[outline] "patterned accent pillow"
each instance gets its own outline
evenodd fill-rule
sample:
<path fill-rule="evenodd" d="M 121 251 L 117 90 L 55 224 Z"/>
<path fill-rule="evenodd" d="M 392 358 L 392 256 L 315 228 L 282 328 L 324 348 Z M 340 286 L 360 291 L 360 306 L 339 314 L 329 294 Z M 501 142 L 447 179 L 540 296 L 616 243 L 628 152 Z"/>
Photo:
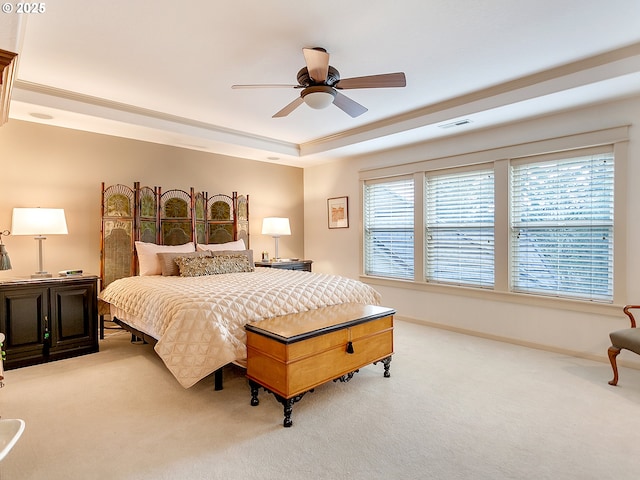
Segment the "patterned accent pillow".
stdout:
<path fill-rule="evenodd" d="M 249 272 L 254 271 L 254 267 L 250 265 L 248 255 L 240 254 L 219 255 L 211 257 L 207 256 L 199 257 L 177 257 L 175 260 L 179 268 L 181 276 L 187 277 L 222 274 L 228 273 Z"/>
<path fill-rule="evenodd" d="M 234 251 L 227 250 L 221 251 L 210 251 L 206 252 L 211 256 L 230 255 L 240 255 L 240 254 L 248 256 L 250 266 L 254 267 L 255 266 L 253 258 L 253 250 L 248 249 L 250 250 Z"/>

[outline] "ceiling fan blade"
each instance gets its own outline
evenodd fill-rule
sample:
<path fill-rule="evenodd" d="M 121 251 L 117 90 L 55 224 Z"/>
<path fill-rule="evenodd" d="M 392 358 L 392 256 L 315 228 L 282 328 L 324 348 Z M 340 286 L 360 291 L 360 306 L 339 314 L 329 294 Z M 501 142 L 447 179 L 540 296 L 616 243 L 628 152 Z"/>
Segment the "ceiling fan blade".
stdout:
<path fill-rule="evenodd" d="M 282 109 L 272 116 L 272 118 L 278 118 L 287 116 L 289 114 L 299 106 L 303 103 L 303 101 L 302 97 L 298 97 Z"/>
<path fill-rule="evenodd" d="M 328 73 L 329 61 L 329 55 L 325 50 L 318 47 L 319 48 L 303 48 L 303 52 L 309 76 L 317 83 L 321 83 L 326 81 Z"/>
<path fill-rule="evenodd" d="M 363 114 L 369 110 L 365 107 L 346 96 L 336 91 L 336 95 L 334 99 L 333 103 L 342 110 L 353 118 L 357 117 Z"/>
<path fill-rule="evenodd" d="M 249 84 L 245 85 L 232 85 L 231 88 L 234 89 L 239 89 L 260 88 L 301 88 L 301 85 L 273 84 Z"/>
<path fill-rule="evenodd" d="M 398 72 L 396 73 L 382 74 L 342 79 L 337 82 L 333 87 L 340 89 L 375 88 L 398 87 L 406 87 L 406 78 L 404 72 Z"/>

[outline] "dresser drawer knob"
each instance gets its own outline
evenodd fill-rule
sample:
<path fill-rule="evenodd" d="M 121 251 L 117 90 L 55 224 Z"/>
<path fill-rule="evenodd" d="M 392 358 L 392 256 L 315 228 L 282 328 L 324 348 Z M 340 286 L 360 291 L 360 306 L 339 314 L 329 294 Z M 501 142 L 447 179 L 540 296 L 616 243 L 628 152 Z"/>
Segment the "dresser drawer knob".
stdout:
<path fill-rule="evenodd" d="M 348 341 L 347 344 L 346 348 L 346 352 L 349 354 L 353 354 L 354 352 L 354 350 L 353 345 L 351 341 Z"/>

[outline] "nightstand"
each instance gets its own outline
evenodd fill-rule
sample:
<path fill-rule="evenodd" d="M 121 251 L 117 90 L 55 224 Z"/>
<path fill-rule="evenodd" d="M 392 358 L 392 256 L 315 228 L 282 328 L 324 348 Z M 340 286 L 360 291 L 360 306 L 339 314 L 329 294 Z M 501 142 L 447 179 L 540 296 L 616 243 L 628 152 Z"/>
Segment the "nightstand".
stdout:
<path fill-rule="evenodd" d="M 6 369 L 16 368 L 96 352 L 98 347 L 97 275 L 81 275 L 76 277 L 56 277 L 36 280 L 26 279 L 0 280 L 0 329 L 6 336 L 4 344 L 6 355 L 4 363 Z"/>
<path fill-rule="evenodd" d="M 311 266 L 313 262 L 312 260 L 290 260 L 272 261 L 256 261 L 255 264 L 256 267 L 262 267 L 282 269 L 291 270 L 300 270 L 309 272 L 313 271 Z"/>

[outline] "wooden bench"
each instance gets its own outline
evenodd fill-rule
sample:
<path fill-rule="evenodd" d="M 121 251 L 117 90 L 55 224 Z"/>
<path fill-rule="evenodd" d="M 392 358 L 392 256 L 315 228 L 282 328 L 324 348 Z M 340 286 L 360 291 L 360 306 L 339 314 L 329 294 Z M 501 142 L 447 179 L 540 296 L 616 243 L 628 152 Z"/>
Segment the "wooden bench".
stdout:
<path fill-rule="evenodd" d="M 268 319 L 247 324 L 247 375 L 251 389 L 251 406 L 259 405 L 258 394 L 260 387 L 273 394 L 284 407 L 284 427 L 290 427 L 293 404 L 316 387 L 331 380 L 346 382 L 361 368 L 369 364 L 382 362 L 384 366 L 384 377 L 390 377 L 390 364 L 393 351 L 393 309 L 378 306 L 348 303 Z"/>

